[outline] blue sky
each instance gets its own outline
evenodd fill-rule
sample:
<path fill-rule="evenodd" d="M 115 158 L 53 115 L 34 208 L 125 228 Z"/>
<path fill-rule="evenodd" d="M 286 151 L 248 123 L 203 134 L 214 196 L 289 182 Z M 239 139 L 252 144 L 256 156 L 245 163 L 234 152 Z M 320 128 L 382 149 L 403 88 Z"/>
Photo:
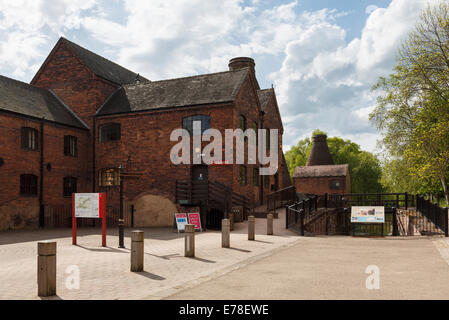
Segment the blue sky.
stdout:
<path fill-rule="evenodd" d="M 30 0 L 0 0 L 0 74 L 27 82 L 31 79 L 61 35 L 152 80 L 157 80 L 226 70 L 230 58 L 238 56 L 250 56 L 255 59 L 257 77 L 262 88 L 275 87 L 285 130 L 283 143 L 286 149 L 318 128 L 327 132 L 331 136 L 340 136 L 358 142 L 364 150 L 375 151 L 379 134 L 369 121 L 368 116 L 376 104 L 376 95 L 370 89 L 378 77 L 388 75 L 394 63 L 395 54 L 401 42 L 414 26 L 422 9 L 426 7 L 428 0 L 246 0 Z M 435 4 L 438 0 L 429 0 Z"/>

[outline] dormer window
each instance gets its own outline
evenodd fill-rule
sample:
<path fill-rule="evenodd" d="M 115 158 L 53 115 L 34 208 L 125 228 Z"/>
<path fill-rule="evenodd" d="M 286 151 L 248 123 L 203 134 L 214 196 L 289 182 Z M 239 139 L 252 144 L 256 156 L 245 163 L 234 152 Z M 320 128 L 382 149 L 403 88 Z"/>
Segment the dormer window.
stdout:
<path fill-rule="evenodd" d="M 100 142 L 117 141 L 121 140 L 121 125 L 118 123 L 110 123 L 112 124 L 107 124 L 102 126 L 100 129 Z"/>

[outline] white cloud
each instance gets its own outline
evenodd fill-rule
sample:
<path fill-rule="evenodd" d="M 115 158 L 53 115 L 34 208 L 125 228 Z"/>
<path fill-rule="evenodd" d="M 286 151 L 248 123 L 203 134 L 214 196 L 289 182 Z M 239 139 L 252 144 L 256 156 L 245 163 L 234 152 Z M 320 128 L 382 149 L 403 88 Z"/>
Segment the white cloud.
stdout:
<path fill-rule="evenodd" d="M 259 80 L 272 81 L 275 85 L 285 129 L 284 145 L 295 145 L 298 139 L 309 136 L 313 130 L 319 128 L 331 134 L 353 139 L 367 149 L 374 149 L 377 133 L 368 120 L 367 116 L 376 100 L 369 90 L 379 76 L 390 73 L 397 47 L 416 21 L 420 10 L 426 6 L 427 0 L 393 0 L 387 8 L 367 7 L 367 21 L 360 37 L 348 40 L 346 31 L 337 22 L 348 13 L 327 9 L 299 13 L 298 0 L 260 10 L 258 0 L 246 2 L 242 0 L 124 0 L 120 1 L 92 0 L 29 1 L 23 0 L 0 0 L 0 73 L 24 79 L 29 78 L 42 62 L 58 35 L 77 30 L 81 45 L 93 40 L 100 53 L 154 80 L 225 70 L 229 59 L 236 56 L 248 55 L 256 59 Z M 115 10 L 115 15 L 106 13 Z"/>
<path fill-rule="evenodd" d="M 366 14 L 370 14 L 374 11 L 379 8 L 378 6 L 374 5 L 370 5 L 366 7 L 365 12 Z"/>
<path fill-rule="evenodd" d="M 23 0 L 0 0 L 0 70 L 7 70 L 11 75 L 20 79 L 24 79 L 27 75 L 36 71 L 42 60 L 49 53 L 42 50 L 45 44 L 47 44 L 52 34 L 61 34 L 66 30 L 79 28 L 82 22 L 82 13 L 86 10 L 93 8 L 96 4 L 96 0 L 62 0 L 58 1 L 42 0 L 35 0 L 31 1 Z"/>
<path fill-rule="evenodd" d="M 390 74 L 396 52 L 400 44 L 417 21 L 420 10 L 426 7 L 427 0 L 393 0 L 387 8 L 377 8 L 370 12 L 360 38 L 356 38 L 348 42 L 345 37 L 345 31 L 330 17 L 325 15 L 320 19 L 305 27 L 301 35 L 286 44 L 285 57 L 281 69 L 271 75 L 276 87 L 287 134 L 285 141 L 289 144 L 305 136 L 309 136 L 314 129 L 319 128 L 329 134 L 351 139 L 371 151 L 375 150 L 378 134 L 368 120 L 368 116 L 376 102 L 370 90 L 379 76 Z"/>

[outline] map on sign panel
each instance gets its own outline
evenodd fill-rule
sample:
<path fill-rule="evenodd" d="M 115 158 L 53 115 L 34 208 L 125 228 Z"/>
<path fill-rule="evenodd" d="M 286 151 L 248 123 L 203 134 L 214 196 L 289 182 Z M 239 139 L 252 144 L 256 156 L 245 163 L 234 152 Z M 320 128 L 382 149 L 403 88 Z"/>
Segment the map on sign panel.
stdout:
<path fill-rule="evenodd" d="M 80 218 L 99 218 L 99 194 L 75 194 L 75 217 Z"/>

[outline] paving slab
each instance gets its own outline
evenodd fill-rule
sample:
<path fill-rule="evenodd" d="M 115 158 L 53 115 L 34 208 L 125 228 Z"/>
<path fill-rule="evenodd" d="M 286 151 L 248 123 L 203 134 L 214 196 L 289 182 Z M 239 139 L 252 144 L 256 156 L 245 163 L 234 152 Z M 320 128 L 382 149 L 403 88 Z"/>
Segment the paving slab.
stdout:
<path fill-rule="evenodd" d="M 0 232 L 0 299 L 40 299 L 37 295 L 37 242 L 43 240 L 57 241 L 57 296 L 52 299 L 90 299 L 101 300 L 124 299 L 159 299 L 196 285 L 241 266 L 255 261 L 282 247 L 288 246 L 301 239 L 297 234 L 285 229 L 285 219 L 281 218 L 274 222 L 275 236 L 266 236 L 266 219 L 256 219 L 256 241 L 247 241 L 247 223 L 236 224 L 236 230 L 231 233 L 231 249 L 221 249 L 221 231 L 209 231 L 196 234 L 196 258 L 184 258 L 184 235 L 176 233 L 168 228 L 144 228 L 145 236 L 145 254 L 144 273 L 130 273 L 130 228 L 125 231 L 125 249 L 118 249 L 118 230 L 109 230 L 107 239 L 108 247 L 101 247 L 101 229 L 89 228 L 78 229 L 78 246 L 72 246 L 71 229 L 66 229 L 8 232 Z M 70 282 L 74 274 L 72 270 L 79 270 L 80 280 L 80 289 L 74 289 Z"/>

